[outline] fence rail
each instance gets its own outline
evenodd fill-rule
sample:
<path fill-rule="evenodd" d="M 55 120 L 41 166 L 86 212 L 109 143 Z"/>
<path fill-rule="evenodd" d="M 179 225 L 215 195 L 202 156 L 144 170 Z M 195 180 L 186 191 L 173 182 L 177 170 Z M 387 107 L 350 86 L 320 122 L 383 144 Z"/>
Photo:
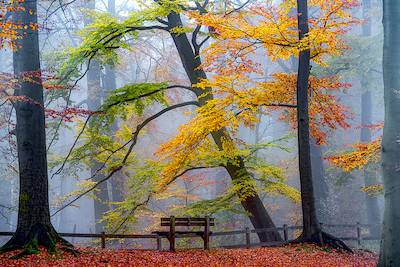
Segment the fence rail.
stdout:
<path fill-rule="evenodd" d="M 249 229 L 248 227 L 243 230 L 239 230 L 222 232 L 212 232 L 211 237 L 235 235 L 241 235 L 245 234 L 246 243 L 233 245 L 217 246 L 220 248 L 246 248 L 267 246 L 282 245 L 289 243 L 292 239 L 289 239 L 289 231 L 302 229 L 302 226 L 287 226 L 286 224 L 281 227 L 258 229 Z M 100 234 L 78 233 L 58 233 L 64 237 L 76 237 L 99 238 L 101 239 L 101 245 L 103 249 L 106 247 L 106 239 L 124 239 L 128 238 L 141 239 L 156 239 L 157 245 L 157 249 L 161 249 L 161 238 L 165 238 L 154 234 L 137 235 L 133 234 L 107 234 L 103 232 Z M 355 224 L 340 224 L 336 225 L 330 224 L 321 224 L 322 228 L 351 228 L 356 230 L 357 235 L 353 237 L 344 236 L 339 238 L 343 240 L 354 240 L 358 242 L 358 245 L 361 245 L 362 241 L 371 240 L 380 240 L 381 237 L 362 236 L 362 228 L 373 228 L 381 225 L 371 224 L 362 224 L 358 222 Z M 255 234 L 261 232 L 269 232 L 271 231 L 283 231 L 283 241 L 266 242 L 252 243 L 251 242 L 250 234 Z M 0 236 L 12 236 L 15 232 L 0 232 Z"/>

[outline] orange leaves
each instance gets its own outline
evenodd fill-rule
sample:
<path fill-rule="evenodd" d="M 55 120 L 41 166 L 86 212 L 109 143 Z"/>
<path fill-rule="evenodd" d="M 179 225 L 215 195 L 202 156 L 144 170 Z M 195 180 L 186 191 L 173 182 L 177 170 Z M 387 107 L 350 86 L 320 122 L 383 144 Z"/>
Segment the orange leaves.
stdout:
<path fill-rule="evenodd" d="M 330 163 L 336 166 L 340 167 L 345 171 L 351 171 L 356 168 L 361 168 L 369 162 L 376 162 L 379 160 L 382 137 L 380 137 L 375 140 L 370 142 L 364 143 L 357 142 L 356 144 L 347 146 L 347 147 L 351 147 L 355 150 L 349 154 L 337 155 L 333 156 L 324 158 Z"/>
<path fill-rule="evenodd" d="M 4 18 L 7 12 L 23 11 L 25 9 L 17 5 L 24 1 L 22 0 L 13 1 L 7 2 L 9 1 L 0 0 L 1 3 L 0 8 L 0 49 L 3 48 L 8 47 L 12 49 L 16 50 L 18 46 L 15 42 L 15 40 L 23 38 L 15 31 L 23 27 L 19 24 L 15 24 L 9 19 Z"/>
<path fill-rule="evenodd" d="M 345 146 L 352 148 L 351 152 L 340 155 L 336 155 L 324 158 L 324 159 L 335 166 L 341 167 L 345 171 L 351 171 L 357 168 L 361 168 L 369 162 L 378 162 L 380 157 L 380 153 L 382 137 L 381 136 L 376 139 L 372 141 L 363 143 L 359 142 L 353 145 Z M 363 126 L 378 131 L 383 128 L 383 121 L 375 125 Z"/>
<path fill-rule="evenodd" d="M 104 250 L 89 248 L 76 248 L 80 253 L 77 258 L 67 252 L 60 251 L 60 255 L 52 254 L 47 254 L 41 246 L 42 254 L 26 256 L 24 259 L 14 260 L 6 259 L 20 251 L 5 254 L 0 260 L 0 265 L 5 267 L 12 266 L 90 266 L 129 266 L 133 265 L 138 267 L 147 266 L 159 267 L 168 266 L 181 266 L 202 267 L 206 265 L 212 267 L 216 266 L 259 267 L 301 267 L 316 266 L 327 267 L 346 266 L 359 267 L 357 266 L 369 267 L 376 266 L 378 259 L 378 254 L 375 252 L 371 253 L 356 249 L 356 254 L 339 253 L 335 250 L 325 247 L 321 248 L 314 245 L 301 244 L 282 247 L 249 249 L 238 249 L 230 250 L 222 249 L 206 251 L 197 249 L 178 251 L 174 253 L 163 251 L 113 250 Z"/>

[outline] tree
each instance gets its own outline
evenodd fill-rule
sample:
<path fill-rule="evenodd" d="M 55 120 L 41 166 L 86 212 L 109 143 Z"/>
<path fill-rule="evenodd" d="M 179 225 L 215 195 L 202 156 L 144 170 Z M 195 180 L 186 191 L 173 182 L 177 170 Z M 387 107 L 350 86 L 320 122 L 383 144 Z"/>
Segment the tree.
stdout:
<path fill-rule="evenodd" d="M 383 58 L 384 99 L 385 111 L 385 121 L 383 129 L 381 152 L 381 164 L 385 203 L 382 232 L 382 237 L 380 247 L 380 254 L 378 266 L 400 266 L 400 229 L 398 226 L 398 219 L 400 215 L 400 209 L 398 204 L 400 200 L 400 181 L 399 177 L 400 155 L 400 146 L 399 137 L 400 121 L 398 115 L 400 111 L 400 100 L 399 96 L 400 84 L 400 77 L 398 74 L 400 67 L 400 48 L 398 44 L 400 40 L 400 30 L 399 26 L 400 22 L 400 2 L 393 0 L 383 0 L 383 19 L 384 35 Z"/>
<path fill-rule="evenodd" d="M 358 23 L 345 13 L 345 9 L 359 5 L 354 1 L 332 1 L 328 4 L 313 2 L 313 7 L 320 11 L 320 18 L 310 20 L 312 27 L 310 31 L 308 27 L 307 1 L 297 1 L 299 38 L 295 40 L 295 32 L 290 30 L 295 27 L 293 15 L 289 20 L 287 16 L 289 10 L 296 7 L 295 1 L 285 1 L 280 7 L 281 9 L 254 5 L 251 9 L 259 21 L 261 16 L 267 18 L 256 25 L 240 16 L 232 19 L 227 16 L 192 16 L 215 29 L 221 42 L 210 45 L 209 50 L 213 50 L 206 57 L 211 66 L 218 64 L 211 62 L 223 51 L 227 51 L 234 59 L 225 62 L 226 67 L 214 76 L 214 81 L 205 84 L 222 88 L 223 94 L 228 101 L 236 104 L 241 108 L 251 109 L 250 102 L 254 105 L 273 106 L 286 106 L 293 101 L 287 91 L 289 78 L 284 79 L 284 74 L 275 74 L 275 83 L 268 83 L 258 87 L 266 91 L 283 90 L 279 97 L 271 98 L 271 102 L 265 101 L 266 97 L 260 100 L 252 96 L 253 92 L 247 84 L 258 84 L 242 74 L 248 72 L 257 73 L 256 64 L 246 57 L 257 44 L 261 43 L 267 50 L 267 54 L 275 61 L 279 57 L 286 59 L 291 55 L 299 55 L 299 65 L 297 77 L 290 77 L 291 82 L 295 81 L 297 88 L 297 120 L 292 120 L 297 122 L 299 156 L 299 165 L 303 215 L 303 233 L 296 241 L 301 242 L 318 242 L 323 245 L 324 241 L 336 247 L 338 241 L 348 250 L 352 251 L 344 243 L 329 234 L 322 232 L 316 215 L 310 154 L 310 136 L 317 138 L 317 144 L 323 143 L 327 135 L 317 130 L 316 123 L 309 116 L 308 112 L 321 115 L 325 125 L 335 128 L 334 124 L 327 121 L 332 120 L 345 128 L 344 118 L 328 119 L 336 113 L 343 116 L 343 109 L 337 107 L 338 112 L 332 112 L 331 107 L 323 96 L 321 88 L 324 78 L 310 77 L 310 57 L 317 63 L 324 66 L 322 54 L 339 54 L 338 48 L 346 48 L 338 38 L 338 34 L 343 34 L 343 27 L 352 23 Z M 322 108 L 317 114 L 313 105 L 308 103 L 308 96 L 315 92 L 319 105 L 329 106 L 325 112 Z M 243 88 L 245 94 L 241 95 L 231 84 Z M 277 77 L 285 82 L 280 85 Z M 218 110 L 223 102 L 219 101 Z M 344 21 L 338 18 L 350 18 Z M 286 27 L 280 26 L 281 21 Z"/>
<path fill-rule="evenodd" d="M 322 232 L 318 221 L 316 212 L 314 190 L 312 177 L 309 127 L 308 100 L 308 94 L 310 67 L 310 49 L 300 50 L 299 57 L 299 65 L 297 79 L 297 112 L 298 134 L 298 145 L 299 167 L 300 178 L 303 219 L 303 231 L 298 240 L 308 242 L 312 240 L 316 241 L 318 237 L 321 246 L 323 245 Z M 299 40 L 302 41 L 308 34 L 308 11 L 307 0 L 298 0 L 297 3 L 298 18 Z"/>
<path fill-rule="evenodd" d="M 361 129 L 361 135 L 360 142 L 371 142 L 372 129 L 368 128 L 368 124 L 372 123 L 372 93 L 369 89 L 362 94 L 362 102 L 361 106 L 362 110 L 361 121 L 362 128 Z M 367 215 L 368 223 L 375 224 L 379 224 L 381 221 L 381 212 L 379 207 L 378 198 L 366 194 L 366 199 Z M 374 166 L 377 166 L 371 162 L 364 166 L 364 175 L 365 187 L 369 187 L 378 184 L 378 178 Z M 364 18 L 371 20 L 371 16 L 366 15 L 369 13 L 372 7 L 371 0 L 363 0 L 363 14 Z M 367 24 L 363 24 L 362 27 L 363 36 L 371 36 L 371 21 Z M 376 227 L 371 229 L 372 236 L 381 236 L 381 231 L 380 227 Z M 360 82 L 364 88 L 368 88 L 368 83 L 364 80 Z"/>
<path fill-rule="evenodd" d="M 135 36 L 136 31 L 154 29 L 169 29 L 192 87 L 182 87 L 195 93 L 199 100 L 168 107 L 148 119 L 157 118 L 169 110 L 191 104 L 200 105 L 196 112 L 197 116 L 181 127 L 180 132 L 169 142 L 161 146 L 157 154 L 161 157 L 158 163 L 168 160 L 161 170 L 150 175 L 150 168 L 161 165 L 147 165 L 137 178 L 149 184 L 149 193 L 153 195 L 169 185 L 186 172 L 192 169 L 219 166 L 225 166 L 232 179 L 232 189 L 248 212 L 255 228 L 264 228 L 273 226 L 270 219 L 257 195 L 257 185 L 248 170 L 248 157 L 252 148 L 247 151 L 237 148 L 244 143 L 236 138 L 238 127 L 242 122 L 246 127 L 254 127 L 259 113 L 268 114 L 259 107 L 268 107 L 274 110 L 281 107 L 289 108 L 285 113 L 284 119 L 296 123 L 296 93 L 297 76 L 288 74 L 273 74 L 274 81 L 265 83 L 255 82 L 248 77 L 249 73 L 261 73 L 246 55 L 252 53 L 253 46 L 261 43 L 268 51 L 268 55 L 275 61 L 279 56 L 285 59 L 311 47 L 312 59 L 323 66 L 324 54 L 340 54 L 339 50 L 347 47 L 336 37 L 345 32 L 342 28 L 356 22 L 345 10 L 358 4 L 354 1 L 334 1 L 329 5 L 317 4 L 317 8 L 321 10 L 321 18 L 313 21 L 312 31 L 300 43 L 297 34 L 297 20 L 295 16 L 288 16 L 289 10 L 296 7 L 295 1 L 287 1 L 279 8 L 272 8 L 267 5 L 255 5 L 245 12 L 234 13 L 234 8 L 223 13 L 206 11 L 206 4 L 197 3 L 195 7 L 189 8 L 199 13 L 190 15 L 197 20 L 198 26 L 192 32 L 191 43 L 187 36 L 188 29 L 183 26 L 180 15 L 186 8 L 180 5 L 157 5 L 148 11 L 134 14 L 129 20 L 119 23 L 105 15 L 96 14 L 97 18 L 93 27 L 99 27 L 87 36 L 87 41 L 76 53 L 75 58 L 101 56 L 105 62 L 114 56 L 111 48 L 128 46 L 120 38 L 129 33 Z M 310 95 L 314 91 L 310 107 L 314 116 L 310 117 L 311 134 L 319 144 L 326 142 L 328 134 L 323 127 L 327 125 L 329 130 L 334 130 L 338 126 L 348 128 L 349 111 L 337 101 L 331 93 L 339 88 L 349 86 L 338 82 L 337 78 L 307 77 L 310 86 L 305 87 Z M 115 93 L 103 107 L 105 113 L 111 112 L 111 108 L 149 96 L 153 96 L 173 86 L 151 84 L 130 85 L 115 91 Z M 201 25 L 207 25 L 210 32 L 202 34 L 222 41 L 210 45 L 210 53 L 205 55 L 206 67 L 201 67 L 200 50 L 208 37 L 199 40 Z M 131 197 L 128 204 L 119 210 L 121 215 L 130 214 L 138 207 L 148 203 L 149 198 L 145 198 L 141 197 Z M 261 180 L 264 185 L 287 190 L 283 183 L 273 183 L 269 177 L 279 177 L 277 169 L 265 169 Z M 246 16 L 257 16 L 265 18 L 261 24 L 253 25 Z M 132 146 L 136 142 L 138 132 L 144 127 L 141 123 L 133 133 Z M 218 70 L 211 81 L 207 79 L 206 72 L 214 68 Z M 144 26 L 140 23 L 145 20 L 160 23 L 152 26 Z M 221 64 L 220 56 L 222 52 L 232 56 Z M 136 184 L 133 188 L 143 193 L 143 187 Z M 310 228 L 306 238 L 317 233 Z M 111 173 L 122 168 L 121 164 L 112 169 Z M 274 240 L 277 236 L 259 239 L 263 240 Z M 307 213 L 308 219 L 313 220 L 313 214 Z M 344 22 L 341 18 L 351 18 Z M 281 28 L 285 29 L 283 37 Z"/>
<path fill-rule="evenodd" d="M 43 89 L 39 57 L 39 43 L 37 21 L 37 1 L 26 1 L 20 4 L 23 9 L 12 14 L 14 23 L 18 23 L 22 25 L 17 31 L 22 38 L 18 45 L 18 49 L 14 51 L 13 60 L 14 72 L 19 82 L 15 89 L 14 93 L 19 99 L 15 103 L 17 122 L 15 132 L 17 138 L 20 185 L 18 217 L 18 222 L 16 231 L 12 238 L 2 247 L 2 251 L 25 248 L 25 253 L 33 253 L 38 251 L 38 245 L 45 246 L 51 253 L 56 251 L 56 243 L 64 241 L 53 228 L 50 219 L 48 192 L 48 182 L 46 148 L 45 129 L 45 110 L 43 104 Z"/>
<path fill-rule="evenodd" d="M 201 62 L 199 55 L 201 46 L 205 43 L 197 40 L 200 27 L 195 31 L 191 43 L 185 33 L 176 32 L 172 29 L 179 29 L 183 25 L 179 12 L 182 12 L 182 6 L 169 3 L 168 5 L 163 5 L 156 4 L 155 11 L 164 16 L 166 20 L 158 19 L 158 13 L 153 14 L 151 9 L 143 14 L 135 14 L 129 19 L 119 24 L 114 20 L 114 24 L 109 23 L 105 27 L 98 24 L 105 20 L 111 19 L 107 16 L 99 17 L 98 21 L 93 24 L 101 26 L 96 30 L 96 34 L 88 35 L 88 40 L 78 53 L 77 57 L 92 57 L 100 55 L 109 62 L 113 52 L 109 47 L 112 43 L 112 48 L 121 47 L 126 47 L 126 44 L 122 44 L 121 37 L 131 32 L 156 29 L 167 30 L 169 31 L 177 49 L 184 68 L 193 87 L 189 87 L 179 86 L 191 91 L 199 98 L 199 102 L 192 102 L 191 104 L 203 106 L 208 101 L 213 98 L 209 88 L 205 90 L 195 87 L 200 79 L 207 79 L 204 70 L 200 68 Z M 249 186 L 245 195 L 240 197 L 244 209 L 250 214 L 250 218 L 255 228 L 267 228 L 274 227 L 273 222 L 253 187 Z M 243 160 L 239 156 L 233 161 L 229 161 L 222 164 L 233 179 L 239 183 L 247 179 L 250 175 L 246 169 Z M 230 138 L 223 128 L 211 133 L 212 136 L 219 150 L 224 151 L 223 140 Z M 278 232 L 269 232 L 267 233 L 259 233 L 260 241 L 281 240 L 281 237 Z M 142 26 L 143 19 L 153 23 L 158 22 L 153 26 Z M 181 166 L 181 170 L 177 170 L 172 176 L 179 177 L 179 172 L 188 166 Z M 197 9 L 203 10 L 208 3 L 206 1 L 203 7 L 198 3 Z M 208 92 L 207 96 L 201 97 L 205 92 Z M 138 98 L 137 94 L 131 101 Z M 175 105 L 180 108 L 183 105 Z M 143 16 L 138 18 L 139 15 Z"/>

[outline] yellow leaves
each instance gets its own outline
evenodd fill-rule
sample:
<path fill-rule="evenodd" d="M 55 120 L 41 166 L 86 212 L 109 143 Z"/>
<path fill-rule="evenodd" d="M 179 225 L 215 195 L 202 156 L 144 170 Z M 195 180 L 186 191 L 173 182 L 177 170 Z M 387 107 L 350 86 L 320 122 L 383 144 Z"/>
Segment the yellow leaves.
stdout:
<path fill-rule="evenodd" d="M 97 183 L 89 180 L 84 180 L 80 183 L 76 183 L 79 188 L 64 196 L 56 196 L 58 197 L 52 200 L 56 202 L 51 205 L 57 208 L 59 208 L 63 206 L 68 200 L 73 199 L 90 189 Z M 94 188 L 91 192 L 86 195 L 96 200 L 97 201 L 102 201 L 96 196 L 96 192 L 98 192 L 101 190 Z M 70 204 L 70 206 L 76 207 L 80 207 L 74 204 Z"/>
<path fill-rule="evenodd" d="M 255 49 L 261 44 L 263 48 L 267 50 L 267 56 L 273 61 L 280 59 L 287 59 L 291 56 L 297 56 L 301 50 L 310 49 L 312 60 L 318 64 L 325 65 L 323 56 L 327 54 L 334 55 L 340 55 L 340 50 L 348 47 L 340 40 L 339 36 L 345 34 L 348 27 L 361 23 L 361 20 L 357 20 L 347 10 L 360 4 L 354 0 L 331 0 L 329 1 L 310 1 L 309 6 L 313 8 L 318 16 L 309 20 L 309 32 L 307 36 L 299 42 L 297 26 L 297 15 L 290 15 L 290 10 L 296 7 L 296 1 L 286 1 L 278 7 L 270 1 L 253 4 L 246 9 L 248 12 L 238 14 L 234 13 L 224 14 L 215 14 L 211 13 L 200 15 L 189 13 L 189 16 L 193 18 L 198 22 L 211 28 L 217 33 L 212 36 L 217 40 L 207 48 L 205 59 L 205 65 L 210 68 L 218 57 L 222 51 L 231 57 L 235 54 L 237 58 L 246 60 L 246 55 Z"/>
<path fill-rule="evenodd" d="M 361 189 L 363 191 L 368 194 L 368 196 L 372 197 L 377 196 L 383 194 L 383 187 L 382 183 L 378 183 L 377 185 L 373 185 L 366 187 L 356 187 L 357 189 Z"/>

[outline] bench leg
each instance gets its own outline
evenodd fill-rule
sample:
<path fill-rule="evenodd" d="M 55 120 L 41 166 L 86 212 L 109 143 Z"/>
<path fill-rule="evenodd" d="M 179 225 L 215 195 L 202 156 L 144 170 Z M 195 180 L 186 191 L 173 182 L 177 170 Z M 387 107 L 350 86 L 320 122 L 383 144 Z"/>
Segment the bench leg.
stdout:
<path fill-rule="evenodd" d="M 175 252 L 175 235 L 171 235 L 169 238 L 170 246 L 170 251 Z"/>
<path fill-rule="evenodd" d="M 170 243 L 170 250 L 173 252 L 175 252 L 175 218 L 174 216 L 170 216 L 170 235 L 169 239 Z"/>
<path fill-rule="evenodd" d="M 161 239 L 161 237 L 159 236 L 157 236 L 157 250 L 159 250 L 160 251 L 162 246 Z"/>

